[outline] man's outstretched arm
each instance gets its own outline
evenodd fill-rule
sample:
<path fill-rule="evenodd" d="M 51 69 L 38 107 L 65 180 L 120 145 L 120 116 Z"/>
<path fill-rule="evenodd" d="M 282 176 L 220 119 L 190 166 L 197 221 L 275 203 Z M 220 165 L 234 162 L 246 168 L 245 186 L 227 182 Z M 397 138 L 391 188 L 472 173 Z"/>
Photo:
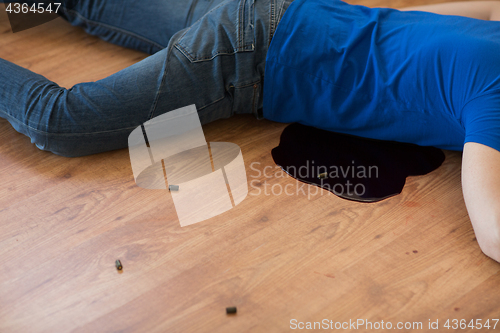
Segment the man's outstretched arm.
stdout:
<path fill-rule="evenodd" d="M 462 165 L 462 187 L 466 205 L 477 240 L 483 252 L 488 256 L 499 262 L 500 262 L 500 151 L 478 143 L 471 142 L 467 142 L 464 147 Z"/>

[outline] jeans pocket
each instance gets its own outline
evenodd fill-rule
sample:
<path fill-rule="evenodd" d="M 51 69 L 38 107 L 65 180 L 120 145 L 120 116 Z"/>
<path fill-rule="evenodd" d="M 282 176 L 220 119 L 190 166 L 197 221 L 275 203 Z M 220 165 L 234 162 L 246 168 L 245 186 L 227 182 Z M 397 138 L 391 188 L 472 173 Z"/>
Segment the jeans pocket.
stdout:
<path fill-rule="evenodd" d="M 183 35 L 178 40 L 175 47 L 187 57 L 192 62 L 198 62 L 210 60 L 220 55 L 230 55 L 240 52 L 253 51 L 255 47 L 254 20 L 254 0 L 228 0 L 223 3 L 206 14 L 199 20 L 190 27 L 185 30 Z"/>

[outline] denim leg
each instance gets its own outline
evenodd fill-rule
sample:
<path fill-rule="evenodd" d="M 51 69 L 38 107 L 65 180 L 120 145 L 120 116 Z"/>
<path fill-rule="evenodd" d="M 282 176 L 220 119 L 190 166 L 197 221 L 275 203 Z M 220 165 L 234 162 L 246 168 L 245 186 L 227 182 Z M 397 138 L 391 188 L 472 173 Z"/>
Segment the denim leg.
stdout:
<path fill-rule="evenodd" d="M 283 6 L 284 0 L 228 0 L 214 8 L 191 26 L 174 34 L 166 47 L 140 62 L 97 82 L 80 83 L 69 89 L 65 89 L 35 73 L 0 59 L 0 116 L 9 120 L 15 129 L 31 138 L 38 148 L 68 157 L 81 156 L 127 147 L 129 133 L 144 122 L 160 114 L 191 104 L 196 104 L 202 124 L 230 116 L 235 113 L 255 113 L 262 105 L 261 93 L 265 59 L 273 27 L 277 25 L 278 16 Z"/>
<path fill-rule="evenodd" d="M 96 35 L 105 40 L 118 45 L 135 49 L 151 54 L 155 53 L 167 46 L 172 36 L 177 32 L 191 25 L 211 10 L 226 0 L 146 0 L 142 1 L 120 0 L 70 0 L 64 2 L 59 14 L 73 25 L 81 27 L 89 34 Z"/>

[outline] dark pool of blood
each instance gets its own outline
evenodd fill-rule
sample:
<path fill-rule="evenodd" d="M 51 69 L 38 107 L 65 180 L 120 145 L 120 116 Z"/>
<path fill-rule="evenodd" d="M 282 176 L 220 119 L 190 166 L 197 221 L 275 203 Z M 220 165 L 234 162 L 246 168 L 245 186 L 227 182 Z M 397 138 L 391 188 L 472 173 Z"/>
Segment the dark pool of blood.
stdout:
<path fill-rule="evenodd" d="M 424 175 L 438 168 L 445 160 L 445 156 L 441 149 L 400 142 L 376 140 L 322 130 L 295 123 L 285 128 L 281 136 L 279 145 L 272 150 L 272 156 L 276 164 L 291 176 L 303 182 L 321 187 L 345 199 L 367 202 L 376 202 L 401 193 L 407 176 Z M 322 179 L 326 171 L 327 177 Z"/>

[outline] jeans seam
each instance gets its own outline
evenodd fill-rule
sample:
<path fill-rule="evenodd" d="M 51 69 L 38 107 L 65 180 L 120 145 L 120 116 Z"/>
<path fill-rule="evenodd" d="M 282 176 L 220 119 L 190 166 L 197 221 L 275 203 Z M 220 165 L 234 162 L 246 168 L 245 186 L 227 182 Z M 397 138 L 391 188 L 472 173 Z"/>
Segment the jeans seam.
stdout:
<path fill-rule="evenodd" d="M 204 109 L 222 100 L 226 98 L 226 96 L 225 95 L 220 98 L 205 105 L 201 107 L 197 107 L 197 111 L 203 110 Z"/>
<path fill-rule="evenodd" d="M 238 45 L 237 50 L 245 50 L 246 47 L 251 46 L 253 51 L 254 45 L 254 41 L 250 42 L 246 42 L 246 38 L 245 37 L 248 24 L 252 25 L 252 22 L 247 22 L 248 17 L 245 16 L 245 14 L 252 15 L 251 12 L 253 10 L 253 6 L 250 5 L 253 0 L 240 0 L 239 9 L 237 20 L 237 41 Z M 248 8 L 248 13 L 247 10 L 247 6 L 249 6 L 252 8 Z M 252 28 L 253 30 L 253 25 Z"/>
<path fill-rule="evenodd" d="M 276 10 L 277 4 L 273 1 L 271 1 L 271 7 L 272 19 L 271 24 L 269 44 L 270 44 L 276 30 L 278 23 L 275 22 L 282 19 L 283 14 L 283 10 L 287 2 L 289 6 L 290 2 L 286 0 L 282 0 L 281 5 L 278 9 L 278 11 L 276 14 L 277 8 Z"/>
<path fill-rule="evenodd" d="M 239 8 L 236 25 L 237 31 L 237 48 L 240 48 L 243 44 L 243 24 L 244 20 L 242 16 L 243 16 L 244 8 L 245 8 L 246 0 L 241 0 L 239 6 Z"/>
<path fill-rule="evenodd" d="M 259 81 L 257 81 L 250 83 L 239 86 L 234 86 L 236 90 L 237 89 L 241 89 L 246 88 L 250 86 L 252 86 L 256 84 L 259 84 L 260 83 L 260 79 Z"/>
<path fill-rule="evenodd" d="M 226 98 L 226 96 L 222 96 L 222 97 L 215 100 L 201 107 L 197 107 L 198 112 L 199 111 L 202 110 L 207 107 L 212 105 Z M 260 80 L 255 82 L 241 86 L 234 86 L 233 85 L 234 89 L 241 89 L 249 87 L 249 86 L 253 86 L 260 83 L 261 82 Z M 255 96 L 255 89 L 254 91 L 254 98 Z"/>
<path fill-rule="evenodd" d="M 283 1 L 279 9 L 279 11 L 277 17 L 277 18 L 281 17 L 283 10 L 284 5 L 285 7 L 285 1 Z"/>
<path fill-rule="evenodd" d="M 126 36 L 135 38 L 143 42 L 144 42 L 148 43 L 157 48 L 162 49 L 166 47 L 164 46 L 159 44 L 147 38 L 134 33 L 114 26 L 104 23 L 92 20 L 89 19 L 83 16 L 79 13 L 73 10 L 66 10 L 66 12 L 71 13 L 77 16 L 82 20 L 86 22 L 87 24 L 98 27 L 104 27 L 114 32 L 117 32 L 126 35 Z"/>
<path fill-rule="evenodd" d="M 244 52 L 251 52 L 254 50 L 245 50 L 245 47 L 252 44 L 248 44 L 242 48 L 238 47 L 235 49 L 233 48 L 231 52 L 226 51 L 222 51 L 214 54 L 212 54 L 208 57 L 202 58 L 194 58 L 192 57 L 190 52 L 183 46 L 177 43 L 176 42 L 175 46 L 190 62 L 194 63 L 208 61 L 212 60 L 217 57 L 223 55 L 233 55 L 237 53 Z"/>
<path fill-rule="evenodd" d="M 167 50 L 167 52 L 166 59 L 164 64 L 165 68 L 163 72 L 163 75 L 162 80 L 156 94 L 155 99 L 151 108 L 150 114 L 148 116 L 148 120 L 150 120 L 154 117 L 160 94 L 160 93 L 164 86 L 168 72 L 168 70 L 169 66 L 168 66 L 172 50 L 173 50 L 173 46 Z"/>
<path fill-rule="evenodd" d="M 126 127 L 118 129 L 102 131 L 87 132 L 77 133 L 57 133 L 51 132 L 47 130 L 41 130 L 31 127 L 31 126 L 8 114 L 0 111 L 2 113 L 6 116 L 2 116 L 2 117 L 10 122 L 11 120 L 29 129 L 30 131 L 35 132 L 38 134 L 46 135 L 61 136 L 67 136 L 92 135 L 102 133 L 110 133 L 115 132 L 132 129 L 136 128 L 138 126 Z"/>
<path fill-rule="evenodd" d="M 268 39 L 268 43 L 266 44 L 270 45 L 272 38 L 274 34 L 275 26 L 274 14 L 275 10 L 275 4 L 274 0 L 271 0 L 270 3 L 271 6 L 270 11 L 270 29 Z"/>

